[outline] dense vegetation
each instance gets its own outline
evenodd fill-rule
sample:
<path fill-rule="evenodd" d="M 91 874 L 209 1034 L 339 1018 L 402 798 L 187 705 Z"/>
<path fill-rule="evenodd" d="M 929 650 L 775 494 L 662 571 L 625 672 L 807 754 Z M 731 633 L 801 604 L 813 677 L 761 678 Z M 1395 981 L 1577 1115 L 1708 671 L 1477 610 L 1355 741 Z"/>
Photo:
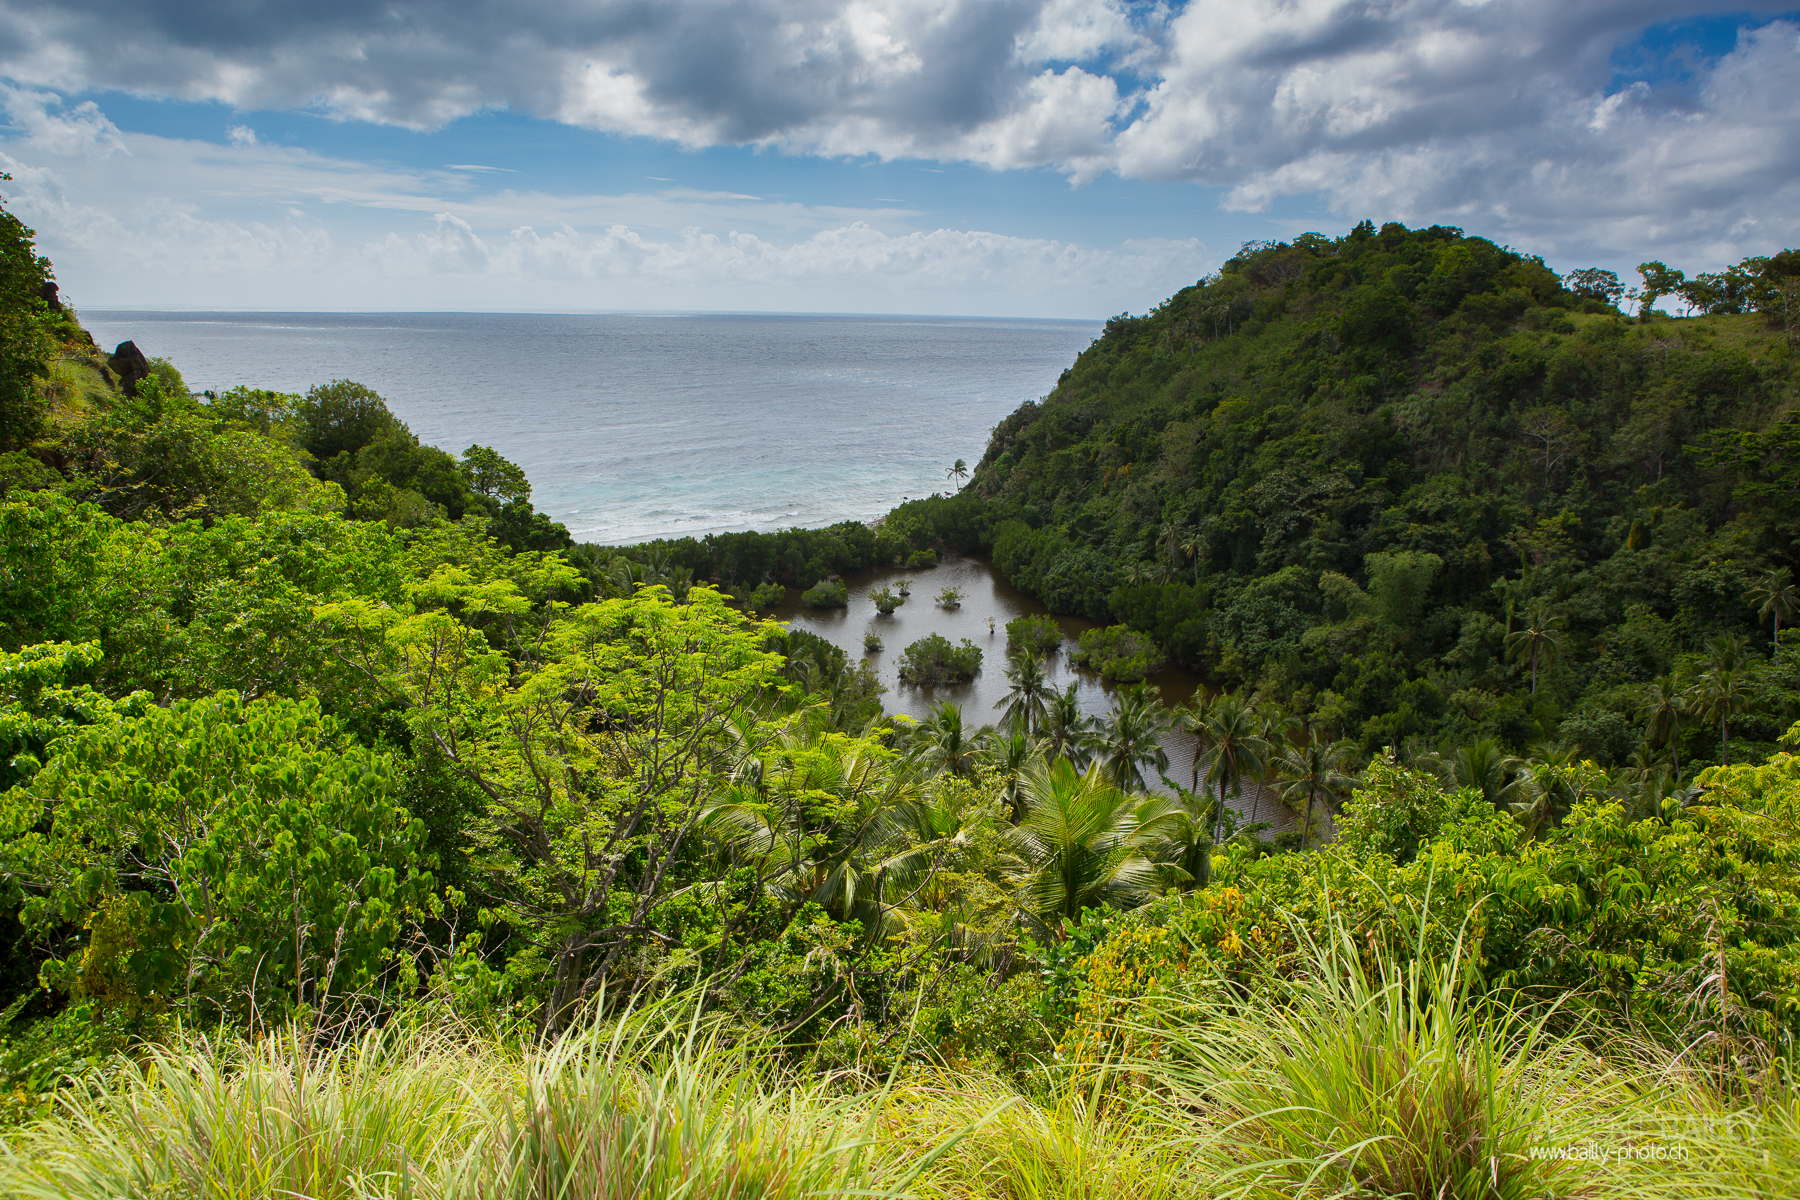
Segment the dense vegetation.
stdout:
<path fill-rule="evenodd" d="M 1661 512 L 1634 546 L 1648 607 L 1627 650 L 1593 650 L 1562 574 L 1595 571 L 1580 514 L 1558 524 L 1525 590 L 1467 592 L 1437 544 L 1396 534 L 1356 561 L 1200 551 L 1173 577 L 1102 593 L 1126 623 L 1081 645 L 1121 678 L 1148 671 L 1161 644 L 1252 685 L 1172 710 L 1140 683 L 1098 722 L 1047 684 L 1041 656 L 1062 641 L 1043 621 L 1009 627 L 1008 695 L 994 725 L 945 703 L 920 723 L 885 715 L 872 671 L 819 638 L 754 618 L 775 587 L 802 586 L 837 604 L 859 566 L 932 562 L 938 549 L 1029 544 L 1099 564 L 1178 561 L 1080 516 L 1032 524 L 1039 445 L 1016 418 L 966 489 L 899 509 L 882 524 L 612 549 L 577 545 L 529 504 L 528 481 L 493 450 L 425 448 L 361 385 L 194 396 L 173 365 L 97 351 L 47 287 L 49 268 L 14 224 L 3 286 L 9 445 L 0 479 L 0 1194 L 80 1196 L 1014 1196 L 1793 1194 L 1800 1146 L 1793 1040 L 1800 1031 L 1800 759 L 1773 748 L 1795 649 L 1740 646 L 1740 574 L 1776 564 L 1783 498 L 1748 505 L 1702 456 L 1670 457 Z M 1461 742 L 1367 756 L 1306 671 L 1381 657 L 1394 696 L 1478 667 L 1538 727 L 1565 729 L 1596 653 L 1651 653 L 1706 658 L 1703 731 L 1680 685 L 1643 719 L 1672 760 L 1622 767 L 1557 746 L 1514 755 L 1504 722 L 1426 725 Z M 1240 592 L 1269 581 L 1317 619 L 1252 662 L 1226 617 Z M 1435 649 L 1434 619 L 1468 594 L 1515 606 L 1489 666 Z M 1740 350 L 1761 423 L 1715 430 L 1780 428 L 1784 361 L 1751 331 Z M 1188 354 L 1246 355 L 1257 308 L 1248 301 Z M 980 651 L 940 640 L 907 648 L 920 670 L 970 670 Z M 1468 494 L 1495 503 L 1545 485 L 1522 466 Z M 1389 422 L 1376 369 L 1344 436 Z M 1200 756 L 1188 785 L 1166 777 L 1170 737 L 1193 737 Z M 1622 355 L 1641 327 L 1579 311 Z M 1736 765 L 1699 768 L 1715 724 Z M 1277 805 L 1296 814 L 1296 832 L 1262 839 Z M 1401 233 L 1401 248 L 1469 240 Z M 1547 298 L 1565 293 L 1510 259 Z"/>
<path fill-rule="evenodd" d="M 1650 756 L 1720 761 L 1721 715 L 1740 753 L 1764 754 L 1794 715 L 1797 678 L 1773 651 L 1772 633 L 1800 609 L 1793 581 L 1800 521 L 1800 422 L 1789 310 L 1800 282 L 1800 257 L 1792 252 L 1692 282 L 1661 264 L 1645 264 L 1644 317 L 1621 315 L 1617 281 L 1602 271 L 1561 280 L 1538 261 L 1452 229 L 1364 225 L 1345 236 L 1249 246 L 1218 272 L 1142 317 L 1116 317 L 1041 403 L 1028 403 L 1000 425 L 968 488 L 980 496 L 995 566 L 1057 610 L 1126 623 L 1153 636 L 1164 651 L 1227 687 L 1240 685 L 1356 740 L 1365 752 L 1414 740 L 1432 748 L 1491 735 L 1516 752 L 1538 742 L 1567 743 L 1604 766 Z M 1654 693 L 1683 696 L 1680 719 L 1651 729 L 1640 713 Z M 1710 701 L 1699 679 L 1721 661 L 1739 698 Z M 1660 295 L 1679 295 L 1694 316 L 1675 320 L 1646 309 Z M 1710 640 L 1739 647 L 1709 655 Z"/>

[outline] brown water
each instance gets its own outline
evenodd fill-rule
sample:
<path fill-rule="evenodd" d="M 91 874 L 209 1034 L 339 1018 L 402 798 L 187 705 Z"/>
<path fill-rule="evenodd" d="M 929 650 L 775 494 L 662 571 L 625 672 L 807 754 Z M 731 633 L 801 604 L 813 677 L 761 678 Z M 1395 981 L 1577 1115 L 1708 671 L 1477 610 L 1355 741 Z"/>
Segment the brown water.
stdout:
<path fill-rule="evenodd" d="M 937 703 L 954 703 L 962 707 L 965 724 L 972 728 L 997 722 L 1007 693 L 1005 623 L 1024 614 L 1049 614 L 1044 604 L 1002 580 L 986 561 L 950 556 L 933 568 L 910 570 L 885 568 L 844 577 L 851 596 L 847 609 L 812 609 L 802 605 L 792 588 L 774 616 L 789 625 L 818 635 L 873 667 L 887 691 L 881 698 L 887 711 L 923 719 Z M 916 687 L 900 683 L 896 670 L 906 645 L 935 633 L 955 642 L 967 639 L 983 651 L 982 669 L 972 682 L 960 686 Z M 1074 680 L 1082 712 L 1099 718 L 1110 712 L 1120 687 L 1069 663 L 1069 653 L 1080 633 L 1098 624 L 1083 618 L 1053 615 L 1065 635 L 1064 648 L 1046 660 L 1048 683 L 1060 690 Z M 1148 679 L 1168 706 L 1183 704 L 1205 684 L 1196 674 L 1172 665 Z M 1192 735 L 1177 731 L 1163 738 L 1171 762 L 1167 774 L 1183 786 L 1191 785 L 1195 744 Z M 890 588 L 901 579 L 911 579 L 911 596 L 890 616 L 881 616 L 866 595 L 871 589 Z M 1277 801 L 1266 795 L 1254 803 L 1247 784 L 1240 809 L 1282 829 L 1293 821 Z M 965 593 L 957 610 L 946 610 L 935 604 L 938 593 L 949 586 Z M 864 653 L 864 633 L 872 627 L 884 640 L 881 652 Z"/>

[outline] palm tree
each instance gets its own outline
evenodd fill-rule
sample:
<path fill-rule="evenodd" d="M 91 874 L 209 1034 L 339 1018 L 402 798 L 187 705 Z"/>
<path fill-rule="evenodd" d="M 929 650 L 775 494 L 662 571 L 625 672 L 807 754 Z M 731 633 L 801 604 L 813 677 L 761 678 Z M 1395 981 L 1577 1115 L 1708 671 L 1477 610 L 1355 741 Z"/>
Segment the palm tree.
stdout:
<path fill-rule="evenodd" d="M 1793 583 L 1790 568 L 1782 567 L 1768 572 L 1763 580 L 1746 592 L 1745 601 L 1758 606 L 1758 618 L 1772 621 L 1772 634 L 1774 645 L 1779 648 L 1779 629 L 1783 620 L 1791 620 L 1800 610 L 1800 587 Z"/>
<path fill-rule="evenodd" d="M 959 487 L 967 479 L 969 473 L 965 461 L 958 458 L 946 473 L 948 478 L 958 483 Z"/>
<path fill-rule="evenodd" d="M 1011 732 L 989 731 L 982 737 L 974 755 L 978 767 L 994 776 L 999 782 L 999 797 L 1006 802 L 1014 822 L 1021 818 L 1023 806 L 1023 776 L 1034 763 L 1042 759 L 1040 745 L 1025 733 L 1015 728 Z"/>
<path fill-rule="evenodd" d="M 1127 908 L 1153 896 L 1168 874 L 1151 857 L 1166 843 L 1173 803 L 1162 799 L 1137 800 L 1112 785 L 1101 762 L 1080 773 L 1064 759 L 1031 767 L 1024 778 L 1025 817 L 1009 836 L 1025 867 L 1018 884 L 1022 908 L 1053 934 L 1080 917 L 1081 910 L 1105 903 Z"/>
<path fill-rule="evenodd" d="M 1194 567 L 1195 587 L 1199 585 L 1201 567 L 1210 550 L 1210 543 L 1204 534 L 1197 528 L 1190 526 L 1184 530 L 1180 544 L 1180 550 L 1193 561 Z"/>
<path fill-rule="evenodd" d="M 1177 710 L 1176 719 L 1181 728 L 1193 735 L 1195 742 L 1192 764 L 1191 790 L 1197 793 L 1200 789 L 1200 777 L 1203 755 L 1209 741 L 1208 730 L 1214 698 L 1201 690 L 1197 690 L 1186 705 Z"/>
<path fill-rule="evenodd" d="M 1160 739 L 1171 723 L 1170 714 L 1162 707 L 1156 687 L 1140 684 L 1122 690 L 1118 702 L 1102 723 L 1096 735 L 1096 747 L 1115 785 L 1127 793 L 1146 790 L 1143 768 L 1154 767 L 1158 773 L 1168 769 L 1169 759 Z"/>
<path fill-rule="evenodd" d="M 1721 743 L 1721 762 L 1729 766 L 1729 720 L 1748 706 L 1751 699 L 1747 683 L 1738 669 L 1748 640 L 1739 635 L 1724 635 L 1708 640 L 1709 667 L 1689 689 L 1688 705 L 1706 721 L 1718 721 Z"/>
<path fill-rule="evenodd" d="M 931 714 L 920 723 L 911 736 L 908 759 L 932 774 L 948 774 L 967 777 L 972 773 L 978 746 L 976 735 L 965 727 L 960 706 L 946 702 L 934 707 Z"/>
<path fill-rule="evenodd" d="M 1508 633 L 1505 640 L 1506 651 L 1523 661 L 1529 660 L 1531 675 L 1531 695 L 1536 696 L 1539 663 L 1552 661 L 1561 651 L 1563 619 L 1553 615 L 1542 604 L 1535 604 L 1528 608 L 1523 627 Z"/>
<path fill-rule="evenodd" d="M 1354 747 L 1347 741 L 1324 741 L 1316 728 L 1308 731 L 1307 741 L 1301 745 L 1285 747 L 1275 758 L 1273 765 L 1276 776 L 1282 781 L 1281 798 L 1291 806 L 1303 799 L 1304 805 L 1301 832 L 1301 848 L 1305 849 L 1312 830 L 1313 809 L 1316 799 L 1324 798 L 1329 806 L 1355 784 L 1355 777 L 1347 771 Z"/>
<path fill-rule="evenodd" d="M 1171 569 L 1178 565 L 1177 560 L 1180 540 L 1183 532 L 1183 527 L 1172 519 L 1166 519 L 1159 528 L 1159 539 L 1167 549 L 1169 562 Z"/>
<path fill-rule="evenodd" d="M 1526 762 L 1506 752 L 1495 738 L 1481 737 L 1446 754 L 1425 755 L 1420 764 L 1435 772 L 1447 787 L 1472 789 L 1480 794 L 1483 800 L 1498 808 L 1505 808 L 1517 800 L 1525 786 L 1519 781 Z"/>
<path fill-rule="evenodd" d="M 1216 814 L 1217 829 L 1221 830 L 1226 807 L 1225 798 L 1228 789 L 1234 794 L 1241 793 L 1242 778 L 1247 774 L 1254 776 L 1262 771 L 1269 749 L 1262 737 L 1252 707 L 1244 697 L 1235 693 L 1222 696 L 1213 702 L 1207 729 L 1207 747 L 1204 753 L 1204 765 L 1209 778 L 1217 782 L 1219 801 Z"/>
<path fill-rule="evenodd" d="M 1077 697 L 1077 683 L 1071 682 L 1062 692 L 1051 691 L 1040 727 L 1040 733 L 1048 760 L 1066 759 L 1078 767 L 1086 763 L 1093 735 L 1093 720 L 1082 712 Z"/>
<path fill-rule="evenodd" d="M 1665 674 L 1648 684 L 1638 711 L 1638 719 L 1646 723 L 1646 739 L 1651 744 L 1665 744 L 1670 748 L 1676 778 L 1680 775 L 1678 744 L 1679 719 L 1686 707 L 1683 684 L 1670 675 Z"/>
<path fill-rule="evenodd" d="M 1012 657 L 1004 675 L 1011 687 L 1005 696 L 993 706 L 1003 709 L 1001 723 L 1030 736 L 1036 735 L 1046 716 L 1046 695 L 1051 694 L 1042 662 L 1033 652 L 1020 648 Z"/>

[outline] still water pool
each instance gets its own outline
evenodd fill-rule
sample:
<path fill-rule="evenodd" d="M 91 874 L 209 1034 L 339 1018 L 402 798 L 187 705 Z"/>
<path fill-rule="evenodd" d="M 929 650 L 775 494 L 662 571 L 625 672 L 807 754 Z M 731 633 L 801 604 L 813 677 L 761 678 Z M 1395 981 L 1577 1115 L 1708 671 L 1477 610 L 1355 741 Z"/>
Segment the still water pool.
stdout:
<path fill-rule="evenodd" d="M 811 609 L 801 604 L 794 589 L 774 615 L 786 624 L 819 635 L 857 660 L 867 660 L 887 690 L 882 702 L 889 712 L 924 718 L 937 703 L 953 703 L 961 706 L 967 726 L 997 723 L 1007 693 L 1005 623 L 1021 615 L 1049 613 L 1041 602 L 1003 581 L 987 562 L 953 556 L 928 569 L 880 569 L 844 577 L 851 593 L 848 609 Z M 968 640 L 983 651 L 982 669 L 969 684 L 930 688 L 905 685 L 898 680 L 898 662 L 907 644 L 936 633 L 954 642 Z M 1119 687 L 1071 664 L 1068 655 L 1080 633 L 1098 623 L 1078 617 L 1054 616 L 1065 636 L 1064 649 L 1050 656 L 1045 665 L 1050 684 L 1061 690 L 1074 681 L 1083 713 L 1103 717 L 1114 704 Z M 1172 665 L 1148 680 L 1169 706 L 1185 703 L 1203 684 L 1196 675 Z M 1177 730 L 1163 739 L 1170 759 L 1169 776 L 1184 786 L 1192 785 L 1195 742 L 1191 735 Z M 1273 797 L 1252 795 L 1248 786 L 1240 807 L 1246 818 L 1269 822 L 1277 829 L 1292 827 L 1292 817 Z M 892 615 L 881 616 L 867 597 L 869 590 L 892 586 L 903 578 L 912 580 L 910 599 Z M 964 592 L 959 609 L 945 610 L 934 599 L 947 586 Z M 883 650 L 873 654 L 864 653 L 864 633 L 872 628 L 882 638 Z"/>

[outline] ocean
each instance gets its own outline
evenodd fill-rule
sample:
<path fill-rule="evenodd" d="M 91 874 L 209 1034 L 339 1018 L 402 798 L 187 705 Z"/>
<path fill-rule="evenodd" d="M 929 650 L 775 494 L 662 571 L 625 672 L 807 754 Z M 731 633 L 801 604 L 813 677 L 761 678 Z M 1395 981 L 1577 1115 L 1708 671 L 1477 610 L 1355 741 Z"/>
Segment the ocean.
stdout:
<path fill-rule="evenodd" d="M 994 425 L 1024 401 L 1040 398 L 1101 330 L 1099 322 L 886 316 L 723 314 L 222 313 L 83 310 L 83 323 L 107 350 L 127 339 L 175 364 L 195 391 L 247 385 L 297 393 L 332 379 L 352 379 L 374 388 L 423 441 L 456 453 L 478 442 L 521 464 L 533 484 L 533 502 L 583 541 L 613 544 L 739 530 L 766 530 L 877 518 L 901 501 L 947 489 L 946 471 L 957 458 L 976 463 Z"/>

